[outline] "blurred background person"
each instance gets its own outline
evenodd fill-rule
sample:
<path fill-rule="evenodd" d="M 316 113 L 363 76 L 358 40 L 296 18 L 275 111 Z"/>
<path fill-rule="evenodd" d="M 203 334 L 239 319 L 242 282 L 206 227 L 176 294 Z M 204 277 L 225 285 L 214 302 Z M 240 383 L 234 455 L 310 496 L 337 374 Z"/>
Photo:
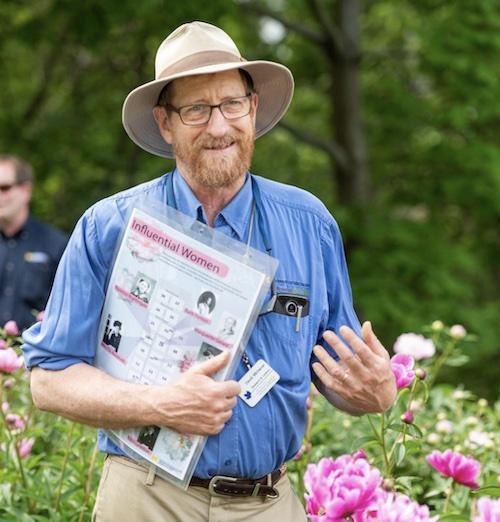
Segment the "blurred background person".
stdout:
<path fill-rule="evenodd" d="M 32 166 L 20 158 L 12 155 L 0 155 L 0 325 L 9 320 L 15 320 L 21 331 L 35 322 L 37 312 L 44 310 L 58 263 L 66 245 L 67 238 L 62 232 L 51 226 L 35 219 L 30 214 L 30 203 L 34 179 Z"/>

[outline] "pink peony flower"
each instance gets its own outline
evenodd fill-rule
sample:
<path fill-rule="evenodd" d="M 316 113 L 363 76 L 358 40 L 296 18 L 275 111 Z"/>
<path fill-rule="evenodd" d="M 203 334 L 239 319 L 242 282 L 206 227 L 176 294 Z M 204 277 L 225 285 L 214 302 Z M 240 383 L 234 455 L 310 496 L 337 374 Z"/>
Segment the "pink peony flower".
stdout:
<path fill-rule="evenodd" d="M 399 336 L 396 341 L 393 348 L 395 353 L 408 355 L 412 356 L 415 360 L 425 359 L 434 356 L 436 349 L 433 341 L 415 333 L 406 333 Z"/>
<path fill-rule="evenodd" d="M 379 470 L 370 466 L 365 458 L 355 458 L 349 455 L 342 455 L 336 459 L 328 458 L 321 459 L 318 464 L 309 464 L 304 477 L 304 482 L 308 492 L 305 496 L 307 514 L 312 522 L 342 522 L 346 517 L 353 516 L 358 517 L 363 511 L 368 508 L 374 499 L 378 488 L 381 483 L 381 476 Z"/>
<path fill-rule="evenodd" d="M 494 500 L 488 497 L 480 497 L 477 503 L 478 514 L 474 517 L 473 522 L 500 522 L 500 499 Z"/>
<path fill-rule="evenodd" d="M 9 336 L 18 336 L 20 332 L 16 322 L 14 320 L 10 320 L 6 322 L 4 326 L 5 334 Z"/>
<path fill-rule="evenodd" d="M 368 457 L 364 449 L 362 448 L 353 453 L 353 455 L 352 455 L 354 459 L 358 459 L 359 458 L 368 460 Z"/>
<path fill-rule="evenodd" d="M 442 452 L 436 450 L 426 457 L 427 462 L 440 473 L 445 477 L 450 477 L 456 482 L 470 488 L 475 489 L 480 486 L 476 481 L 480 473 L 481 467 L 479 462 L 470 455 L 465 456 L 459 453 L 449 450 Z"/>
<path fill-rule="evenodd" d="M 361 522 L 409 522 L 433 522 L 438 520 L 438 517 L 430 517 L 428 507 L 420 505 L 405 495 L 397 493 L 393 493 L 380 490 L 377 495 L 377 500 L 376 505 L 371 508 L 364 516 Z"/>
<path fill-rule="evenodd" d="M 23 458 L 27 457 L 31 452 L 35 440 L 34 438 L 30 438 L 28 439 L 22 439 L 19 446 L 19 455 L 22 459 Z"/>
<path fill-rule="evenodd" d="M 8 373 L 12 373 L 18 370 L 23 364 L 23 360 L 22 356 L 18 356 L 15 351 L 11 347 L 4 350 L 0 350 L 0 372 Z"/>
<path fill-rule="evenodd" d="M 5 419 L 7 423 L 11 429 L 18 429 L 23 430 L 25 427 L 25 422 L 19 415 L 11 413 L 8 413 L 5 417 Z"/>
<path fill-rule="evenodd" d="M 410 355 L 400 354 L 392 356 L 391 361 L 392 370 L 396 380 L 397 389 L 405 388 L 410 385 L 413 381 L 415 377 L 415 372 L 413 371 L 414 363 L 414 359 Z"/>
<path fill-rule="evenodd" d="M 13 378 L 9 378 L 4 381 L 3 385 L 5 389 L 9 389 L 13 388 L 15 384 L 15 380 Z"/>

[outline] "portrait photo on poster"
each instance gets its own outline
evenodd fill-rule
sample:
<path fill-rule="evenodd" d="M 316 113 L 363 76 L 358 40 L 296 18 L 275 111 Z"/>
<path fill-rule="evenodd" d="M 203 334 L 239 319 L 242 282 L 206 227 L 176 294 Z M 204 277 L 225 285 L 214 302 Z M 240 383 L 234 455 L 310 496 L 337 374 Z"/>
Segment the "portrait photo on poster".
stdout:
<path fill-rule="evenodd" d="M 131 289 L 130 293 L 145 303 L 149 303 L 156 283 L 157 282 L 153 279 L 140 272 L 138 272 L 134 282 Z"/>
<path fill-rule="evenodd" d="M 197 310 L 200 315 L 204 317 L 209 317 L 214 310 L 216 303 L 216 298 L 213 292 L 209 291 L 204 291 L 199 297 L 197 301 Z"/>
<path fill-rule="evenodd" d="M 102 342 L 106 345 L 114 348 L 115 352 L 119 352 L 118 351 L 122 336 L 122 321 L 115 319 L 109 313 L 107 318 L 104 332 Z"/>

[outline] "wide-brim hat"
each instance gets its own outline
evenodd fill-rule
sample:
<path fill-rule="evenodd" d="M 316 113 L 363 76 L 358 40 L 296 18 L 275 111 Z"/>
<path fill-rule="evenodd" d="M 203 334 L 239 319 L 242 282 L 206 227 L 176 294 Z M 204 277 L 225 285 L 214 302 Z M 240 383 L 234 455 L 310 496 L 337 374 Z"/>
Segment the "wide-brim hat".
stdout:
<path fill-rule="evenodd" d="M 152 112 L 161 91 L 165 85 L 175 79 L 194 75 L 207 74 L 243 68 L 250 75 L 259 98 L 256 120 L 256 137 L 262 136 L 276 125 L 285 113 L 292 99 L 294 84 L 293 76 L 288 68 L 280 64 L 268 61 L 248 61 L 243 58 L 232 39 L 221 29 L 205 22 L 192 22 L 180 26 L 164 40 L 158 49 L 155 61 L 155 79 L 134 89 L 126 98 L 123 105 L 122 116 L 123 125 L 130 138 L 143 149 L 153 154 L 164 157 L 174 157 L 171 145 L 166 143 L 160 133 Z"/>

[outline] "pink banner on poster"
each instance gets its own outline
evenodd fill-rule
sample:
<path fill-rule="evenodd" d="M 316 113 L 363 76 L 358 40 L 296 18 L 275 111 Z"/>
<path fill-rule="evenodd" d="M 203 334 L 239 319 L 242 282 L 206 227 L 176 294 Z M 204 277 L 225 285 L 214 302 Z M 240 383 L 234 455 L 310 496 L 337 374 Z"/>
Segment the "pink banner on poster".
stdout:
<path fill-rule="evenodd" d="M 177 240 L 169 236 L 139 219 L 134 218 L 131 228 L 144 237 L 160 245 L 197 266 L 206 270 L 223 278 L 226 277 L 229 270 L 228 266 Z"/>

